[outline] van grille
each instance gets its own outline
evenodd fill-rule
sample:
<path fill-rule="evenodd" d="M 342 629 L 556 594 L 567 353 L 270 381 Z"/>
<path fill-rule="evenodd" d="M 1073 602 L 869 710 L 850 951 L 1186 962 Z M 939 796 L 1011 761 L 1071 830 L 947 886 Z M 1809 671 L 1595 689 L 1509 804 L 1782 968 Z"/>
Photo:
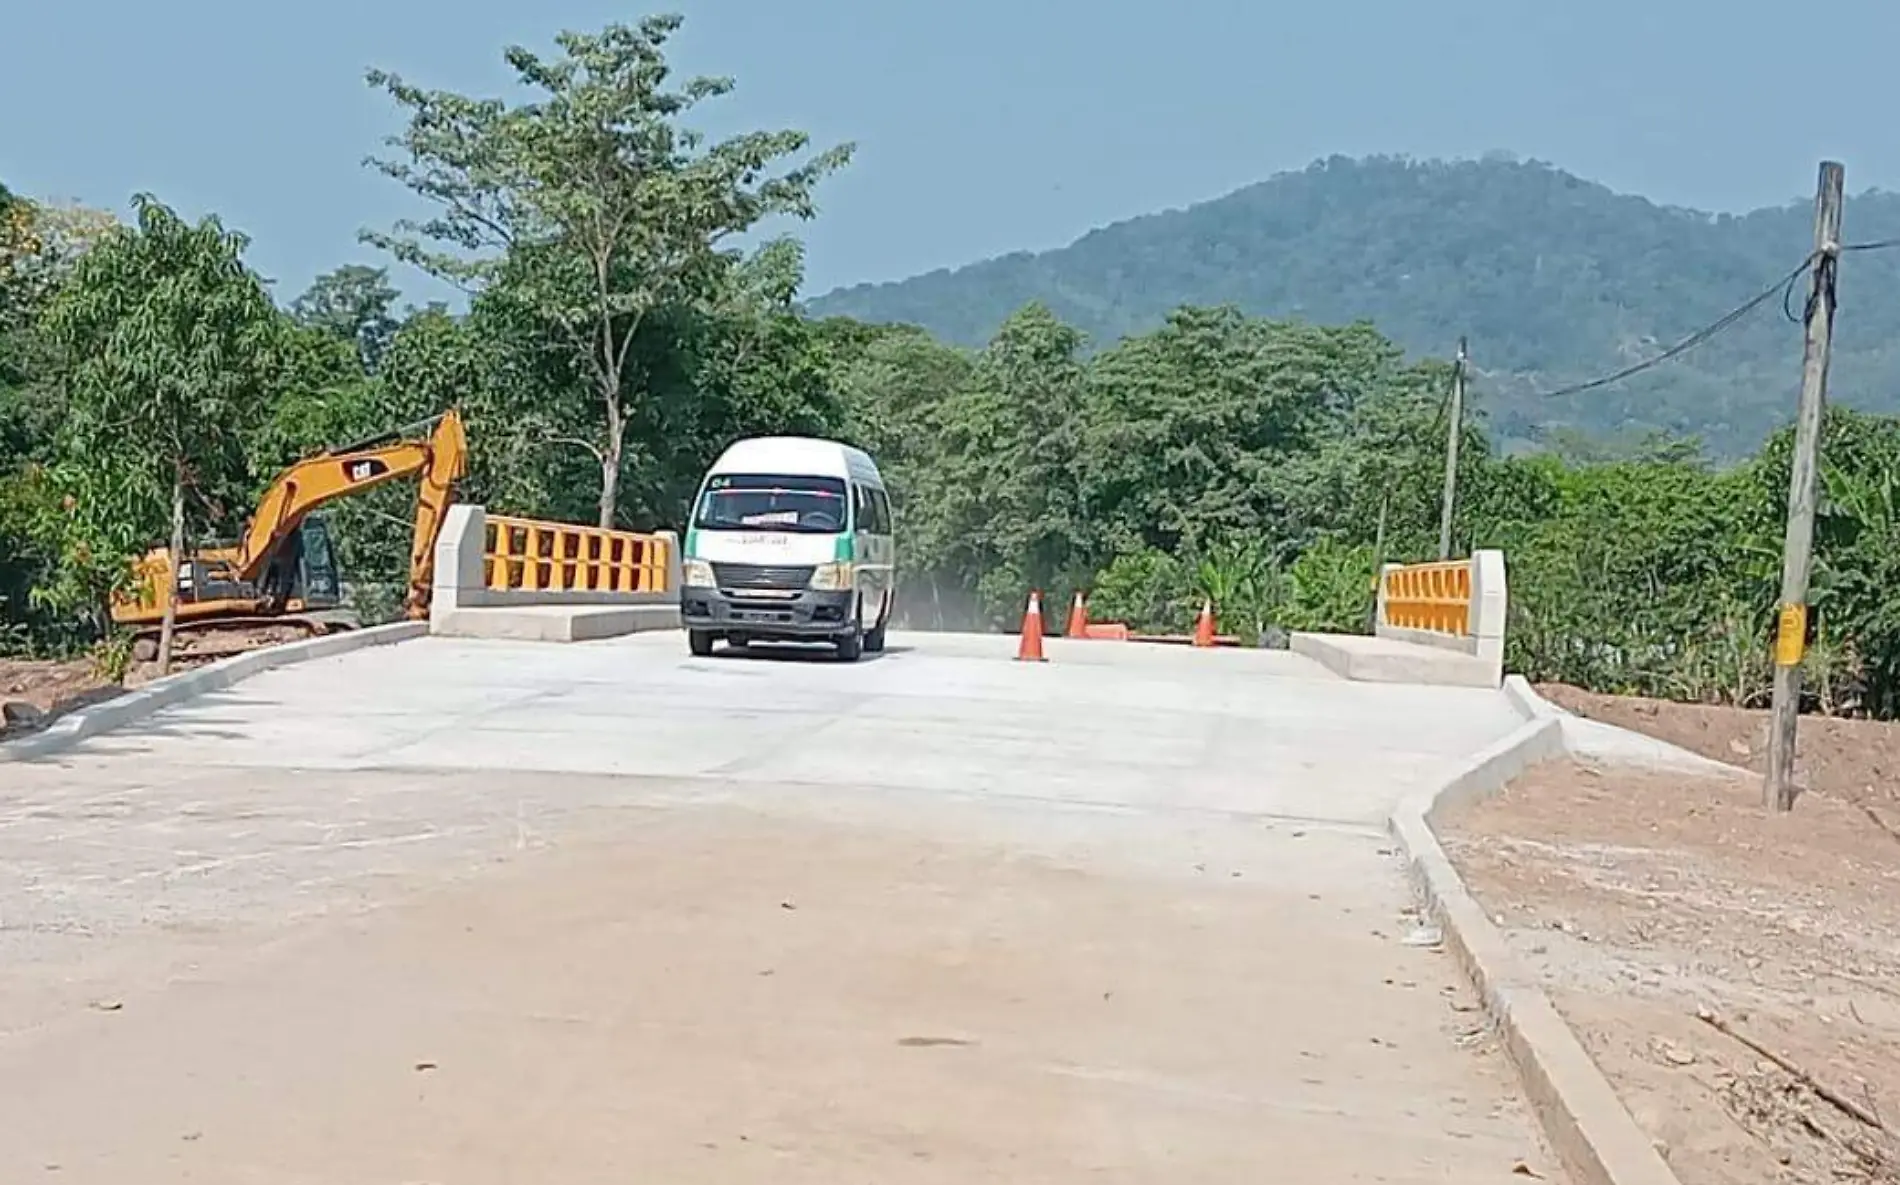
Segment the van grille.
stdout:
<path fill-rule="evenodd" d="M 744 589 L 800 590 L 809 586 L 814 570 L 813 566 L 769 566 L 733 563 L 712 563 L 715 583 L 721 588 Z"/>

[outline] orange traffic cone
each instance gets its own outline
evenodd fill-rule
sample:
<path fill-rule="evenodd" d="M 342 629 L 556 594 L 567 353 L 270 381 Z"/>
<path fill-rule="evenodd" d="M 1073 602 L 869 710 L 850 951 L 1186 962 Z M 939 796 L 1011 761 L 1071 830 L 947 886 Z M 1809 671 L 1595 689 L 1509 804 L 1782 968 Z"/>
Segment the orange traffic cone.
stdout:
<path fill-rule="evenodd" d="M 1210 648 L 1216 646 L 1215 622 L 1210 598 L 1204 601 L 1204 606 L 1198 619 L 1193 639 L 1193 646 L 1203 648 Z"/>
<path fill-rule="evenodd" d="M 1032 591 L 1029 598 L 1027 610 L 1022 624 L 1017 661 L 1044 662 L 1045 658 L 1043 651 L 1043 631 L 1039 591 Z"/>
<path fill-rule="evenodd" d="M 1087 636 L 1088 620 L 1085 600 L 1083 594 L 1078 590 L 1075 594 L 1065 633 L 1066 638 L 1083 638 Z"/>

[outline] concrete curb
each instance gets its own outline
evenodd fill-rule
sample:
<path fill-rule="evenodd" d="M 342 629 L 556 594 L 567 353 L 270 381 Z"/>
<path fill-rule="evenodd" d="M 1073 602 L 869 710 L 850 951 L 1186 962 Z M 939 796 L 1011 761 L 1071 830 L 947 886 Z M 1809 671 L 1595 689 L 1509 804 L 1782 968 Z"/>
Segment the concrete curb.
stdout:
<path fill-rule="evenodd" d="M 1534 977 L 1520 965 L 1503 936 L 1467 888 L 1440 843 L 1431 823 L 1438 811 L 1494 792 L 1531 764 L 1566 752 L 1564 718 L 1549 707 L 1462 766 L 1441 786 L 1411 794 L 1395 809 L 1388 826 L 1407 856 L 1410 874 L 1450 951 L 1477 988 L 1515 1066 L 1545 1135 L 1576 1185 L 1681 1185 Z"/>
<path fill-rule="evenodd" d="M 1539 694 L 1523 675 L 1516 674 L 1506 675 L 1500 687 L 1512 705 L 1526 720 L 1561 719 L 1572 714 L 1545 699 Z"/>
<path fill-rule="evenodd" d="M 1498 689 L 1499 683 L 1495 670 L 1482 658 L 1456 650 L 1384 636 L 1322 634 L 1293 631 L 1288 638 L 1288 650 L 1320 663 L 1335 674 L 1350 681 Z"/>
<path fill-rule="evenodd" d="M 108 701 L 63 715 L 45 730 L 0 744 L 0 763 L 29 760 L 68 748 L 86 739 L 150 716 L 162 709 L 206 693 L 230 687 L 259 673 L 376 646 L 389 645 L 427 635 L 427 622 L 404 622 L 349 631 L 239 654 L 196 669 L 180 672 Z"/>
<path fill-rule="evenodd" d="M 1706 757 L 1656 738 L 1606 723 L 1581 717 L 1543 698 L 1522 675 L 1508 675 L 1501 689 L 1516 711 L 1528 721 L 1555 720 L 1561 725 L 1565 750 L 1577 758 L 1609 764 L 1628 764 L 1648 768 L 1706 775 L 1717 774 L 1757 777 L 1746 769 Z"/>
<path fill-rule="evenodd" d="M 681 630 L 680 603 L 675 599 L 669 602 L 613 605 L 525 606 L 491 606 L 471 608 L 435 608 L 429 624 L 431 636 L 479 639 L 569 643 L 601 640 L 648 632 Z"/>

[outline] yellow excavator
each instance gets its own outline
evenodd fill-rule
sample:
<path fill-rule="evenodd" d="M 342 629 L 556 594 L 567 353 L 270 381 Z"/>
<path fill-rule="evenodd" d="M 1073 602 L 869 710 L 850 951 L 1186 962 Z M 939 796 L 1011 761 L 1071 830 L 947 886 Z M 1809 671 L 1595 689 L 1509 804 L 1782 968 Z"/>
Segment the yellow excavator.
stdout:
<path fill-rule="evenodd" d="M 343 582 L 326 526 L 312 513 L 329 502 L 420 474 L 404 612 L 411 621 L 428 618 L 435 546 L 457 482 L 466 474 L 468 457 L 463 419 L 453 410 L 389 434 L 308 457 L 286 468 L 267 487 L 236 545 L 201 549 L 175 562 L 168 548 L 153 549 L 137 561 L 130 587 L 115 597 L 110 612 L 115 623 L 133 629 L 135 654 L 144 659 L 154 653 L 168 599 L 176 598 L 174 646 L 180 655 L 209 655 L 223 650 L 216 635 L 280 626 L 284 632 L 314 635 L 360 627 L 360 619 L 344 606 Z"/>

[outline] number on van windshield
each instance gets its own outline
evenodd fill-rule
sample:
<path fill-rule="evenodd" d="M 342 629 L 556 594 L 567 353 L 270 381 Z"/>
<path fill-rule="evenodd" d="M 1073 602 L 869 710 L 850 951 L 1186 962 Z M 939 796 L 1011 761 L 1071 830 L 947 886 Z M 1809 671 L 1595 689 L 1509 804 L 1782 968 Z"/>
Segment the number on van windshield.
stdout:
<path fill-rule="evenodd" d="M 831 535 L 845 530 L 848 520 L 845 482 L 836 478 L 795 475 L 745 475 L 723 474 L 709 480 L 696 512 L 695 527 L 705 530 L 764 530 Z"/>

